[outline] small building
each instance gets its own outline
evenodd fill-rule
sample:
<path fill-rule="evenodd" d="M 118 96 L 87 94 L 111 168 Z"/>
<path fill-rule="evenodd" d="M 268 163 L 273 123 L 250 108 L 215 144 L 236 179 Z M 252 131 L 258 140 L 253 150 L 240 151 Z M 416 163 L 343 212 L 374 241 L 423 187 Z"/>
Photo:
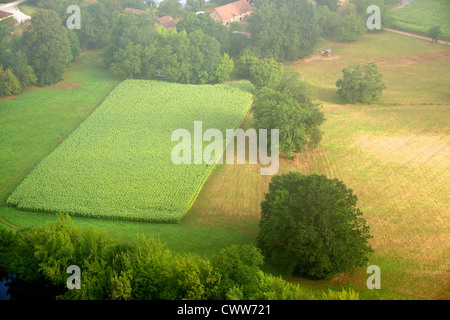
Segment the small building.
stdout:
<path fill-rule="evenodd" d="M 241 22 L 245 21 L 248 16 L 252 13 L 253 8 L 251 4 L 246 0 L 241 0 L 222 6 L 215 8 L 211 11 L 210 15 L 215 21 L 224 23 L 222 24 L 228 26 L 232 23 L 236 21 Z"/>
<path fill-rule="evenodd" d="M 170 16 L 165 16 L 163 17 L 157 18 L 156 26 L 161 26 L 167 29 L 176 28 L 176 23 L 174 19 Z"/>

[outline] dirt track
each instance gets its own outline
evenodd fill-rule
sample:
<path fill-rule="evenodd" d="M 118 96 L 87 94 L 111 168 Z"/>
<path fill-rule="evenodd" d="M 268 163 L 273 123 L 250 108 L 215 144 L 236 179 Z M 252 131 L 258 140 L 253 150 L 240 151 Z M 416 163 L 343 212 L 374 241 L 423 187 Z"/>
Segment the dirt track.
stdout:
<path fill-rule="evenodd" d="M 431 41 L 433 40 L 429 37 L 405 31 L 398 30 L 394 29 L 386 28 L 384 30 L 391 32 L 402 34 L 408 36 L 417 38 L 422 39 L 427 41 Z M 449 45 L 450 43 L 450 42 L 445 41 L 441 40 L 438 40 L 438 43 L 443 44 Z"/>

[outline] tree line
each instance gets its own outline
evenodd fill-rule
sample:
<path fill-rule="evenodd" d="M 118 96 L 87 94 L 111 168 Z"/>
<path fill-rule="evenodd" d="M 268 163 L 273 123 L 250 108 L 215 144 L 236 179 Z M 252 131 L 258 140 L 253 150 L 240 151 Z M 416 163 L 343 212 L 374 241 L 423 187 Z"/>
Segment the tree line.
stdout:
<path fill-rule="evenodd" d="M 352 291 L 332 291 L 321 294 L 312 292 L 296 284 L 289 283 L 281 277 L 268 274 L 261 270 L 264 259 L 259 249 L 252 245 L 236 245 L 222 249 L 208 259 L 201 258 L 196 255 L 175 255 L 158 240 L 151 238 L 141 238 L 138 244 L 124 244 L 107 237 L 100 231 L 90 228 L 80 228 L 74 225 L 69 216 L 59 215 L 57 222 L 41 227 L 37 226 L 13 232 L 0 229 L 0 248 L 4 253 L 2 262 L 7 263 L 12 297 L 15 293 L 14 283 L 21 281 L 32 283 L 38 283 L 50 293 L 50 299 L 82 300 L 235 300 L 300 300 L 323 299 L 359 299 L 358 294 Z M 67 289 L 67 268 L 72 265 L 78 266 L 81 271 L 81 289 Z M 20 291 L 15 298 L 20 298 Z"/>
<path fill-rule="evenodd" d="M 1 95 L 16 94 L 28 86 L 36 84 L 42 86 L 60 81 L 64 70 L 84 49 L 100 49 L 105 51 L 104 60 L 107 67 L 119 78 L 152 78 L 156 70 L 160 70 L 166 76 L 165 80 L 183 83 L 219 83 L 230 77 L 235 61 L 250 50 L 255 55 L 265 59 L 273 59 L 278 62 L 302 58 L 312 53 L 320 37 L 335 37 L 343 41 L 354 41 L 367 31 L 365 24 L 368 15 L 365 11 L 368 5 L 375 4 L 381 7 L 382 25 L 387 26 L 390 22 L 387 6 L 392 0 L 353 0 L 349 6 L 339 7 L 336 0 L 318 0 L 315 5 L 305 0 L 294 1 L 280 0 L 260 0 L 255 2 L 255 6 L 247 28 L 252 38 L 231 31 L 243 28 L 235 22 L 229 30 L 219 22 L 215 22 L 208 14 L 195 14 L 195 10 L 204 6 L 203 1 L 188 1 L 188 7 L 183 10 L 178 0 L 164 0 L 157 9 L 139 0 L 101 0 L 82 6 L 82 0 L 30 0 L 30 4 L 47 11 L 36 11 L 29 27 L 22 36 L 8 36 L 9 27 L 2 26 L 0 32 Z M 68 5 L 81 5 L 82 28 L 78 30 L 67 30 L 64 23 L 70 15 L 66 12 Z M 163 15 L 183 18 L 177 22 L 176 30 L 166 31 L 155 28 L 156 18 Z M 124 15 L 123 10 L 127 7 L 145 10 L 143 15 Z M 224 5 L 232 1 L 223 1 Z"/>
<path fill-rule="evenodd" d="M 175 255 L 161 242 L 153 238 L 140 237 L 138 243 L 126 243 L 112 239 L 97 229 L 77 227 L 68 215 L 58 214 L 54 223 L 11 231 L 0 228 L 0 261 L 7 265 L 11 289 L 14 295 L 14 283 L 24 281 L 29 284 L 37 284 L 46 289 L 49 299 L 117 300 L 286 300 L 337 299 L 358 299 L 359 295 L 352 291 L 334 291 L 315 293 L 300 286 L 287 281 L 281 276 L 299 276 L 314 279 L 330 279 L 342 272 L 353 272 L 356 268 L 367 266 L 368 256 L 373 250 L 368 243 L 371 237 L 369 228 L 357 203 L 357 196 L 338 179 L 329 179 L 322 175 L 304 175 L 296 172 L 273 176 L 261 207 L 260 228 L 255 245 L 234 245 L 220 250 L 208 258 L 202 258 L 194 254 Z M 81 287 L 75 290 L 67 288 L 67 268 L 75 264 L 81 271 Z M 276 276 L 263 271 L 262 267 L 271 269 L 282 275 Z"/>

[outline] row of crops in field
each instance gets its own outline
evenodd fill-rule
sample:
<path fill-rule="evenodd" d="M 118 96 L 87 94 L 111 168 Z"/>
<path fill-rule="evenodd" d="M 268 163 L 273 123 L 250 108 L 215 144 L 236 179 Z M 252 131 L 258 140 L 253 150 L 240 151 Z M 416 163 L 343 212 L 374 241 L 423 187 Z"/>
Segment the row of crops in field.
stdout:
<path fill-rule="evenodd" d="M 427 35 L 430 28 L 437 26 L 439 26 L 443 34 L 444 39 L 450 40 L 450 0 L 415 0 L 410 4 L 402 8 L 396 9 L 391 12 L 391 15 L 393 19 L 393 26 L 400 29 L 417 33 Z"/>
<path fill-rule="evenodd" d="M 62 212 L 80 216 L 111 219 L 175 223 L 184 217 L 214 166 L 205 164 L 175 165 L 171 158 L 171 150 L 179 143 L 170 141 L 173 131 L 177 129 L 186 129 L 193 133 L 194 121 L 203 121 L 203 132 L 209 128 L 216 128 L 222 131 L 238 127 L 250 108 L 252 102 L 251 85 L 247 80 L 218 85 L 186 85 L 155 81 L 127 80 L 120 84 L 94 112 L 60 145 L 47 157 L 41 161 L 8 198 L 7 204 L 26 210 L 50 212 Z"/>

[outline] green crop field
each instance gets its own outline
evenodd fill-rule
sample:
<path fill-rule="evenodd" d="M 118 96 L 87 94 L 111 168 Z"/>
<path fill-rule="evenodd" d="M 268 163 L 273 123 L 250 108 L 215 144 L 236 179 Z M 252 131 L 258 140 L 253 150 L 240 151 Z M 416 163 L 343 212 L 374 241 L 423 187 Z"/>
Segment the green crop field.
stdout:
<path fill-rule="evenodd" d="M 394 27 L 401 29 L 426 35 L 429 29 L 436 26 L 440 26 L 444 39 L 450 39 L 450 0 L 417 0 L 402 8 L 396 9 L 391 12 L 394 22 Z"/>
<path fill-rule="evenodd" d="M 156 81 L 129 80 L 120 84 L 94 113 L 88 118 L 56 149 L 35 168 L 8 198 L 7 204 L 23 209 L 48 212 L 66 212 L 74 215 L 138 221 L 177 222 L 186 214 L 214 165 L 205 164 L 179 165 L 174 164 L 171 157 L 171 151 L 178 142 L 171 142 L 172 132 L 177 129 L 187 129 L 193 132 L 194 121 L 202 120 L 204 128 L 215 128 L 222 131 L 239 126 L 252 103 L 251 86 L 248 81 L 237 82 L 221 85 L 206 85 L 200 86 L 173 84 Z"/>

